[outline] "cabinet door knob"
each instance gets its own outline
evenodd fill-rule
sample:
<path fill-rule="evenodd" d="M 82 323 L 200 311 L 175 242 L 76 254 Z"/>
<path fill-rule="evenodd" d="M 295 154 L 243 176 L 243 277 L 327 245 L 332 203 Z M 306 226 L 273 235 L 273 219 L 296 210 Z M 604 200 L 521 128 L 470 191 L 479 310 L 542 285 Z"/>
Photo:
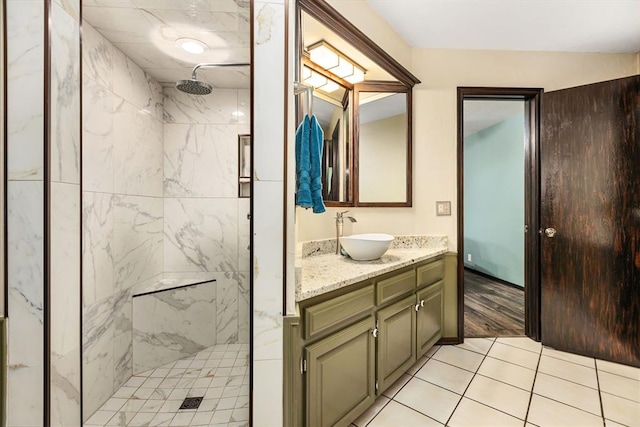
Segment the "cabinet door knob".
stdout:
<path fill-rule="evenodd" d="M 378 328 L 374 328 L 372 331 L 372 334 L 374 338 L 377 338 L 378 336 Z"/>
<path fill-rule="evenodd" d="M 418 312 L 421 306 L 419 303 L 417 303 L 414 308 L 415 308 L 415 311 Z"/>
<path fill-rule="evenodd" d="M 424 299 L 420 301 L 420 306 L 423 307 L 424 307 L 425 302 Z"/>

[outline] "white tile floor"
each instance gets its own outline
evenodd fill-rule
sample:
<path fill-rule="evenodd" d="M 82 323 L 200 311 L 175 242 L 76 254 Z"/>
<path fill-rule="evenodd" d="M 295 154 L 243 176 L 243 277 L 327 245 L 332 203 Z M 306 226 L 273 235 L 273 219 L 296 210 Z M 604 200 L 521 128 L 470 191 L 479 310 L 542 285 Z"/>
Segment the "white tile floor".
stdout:
<path fill-rule="evenodd" d="M 89 419 L 85 426 L 230 426 L 236 427 L 249 425 L 249 374 L 248 363 L 249 359 L 248 344 L 230 344 L 210 347 L 192 356 L 133 377 L 122 387 Z M 205 397 L 197 410 L 178 410 L 185 397 L 201 397 Z"/>
<path fill-rule="evenodd" d="M 435 347 L 405 375 L 381 395 L 372 407 L 352 424 L 359 427 L 472 426 L 476 427 L 519 426 L 524 427 L 545 426 L 617 426 L 640 427 L 640 369 L 562 352 L 547 348 L 527 338 L 467 339 L 463 345 Z M 133 377 L 90 419 L 86 426 L 248 426 L 248 345 L 224 345 L 206 349 L 194 356 Z M 199 410 L 176 410 L 186 396 L 205 396 Z"/>
<path fill-rule="evenodd" d="M 464 345 L 435 347 L 404 376 L 381 396 L 371 408 L 352 424 L 359 427 L 472 426 L 476 427 L 519 426 L 559 426 L 617 426 L 640 427 L 640 369 L 557 351 L 540 345 L 526 337 L 466 339 Z"/>

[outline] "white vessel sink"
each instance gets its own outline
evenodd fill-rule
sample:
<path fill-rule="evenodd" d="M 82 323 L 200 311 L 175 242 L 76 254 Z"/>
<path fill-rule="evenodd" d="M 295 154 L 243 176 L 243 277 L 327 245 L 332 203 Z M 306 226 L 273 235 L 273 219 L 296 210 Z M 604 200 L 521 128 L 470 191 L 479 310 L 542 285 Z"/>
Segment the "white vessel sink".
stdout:
<path fill-rule="evenodd" d="M 340 237 L 340 241 L 343 248 L 352 259 L 360 261 L 374 260 L 380 258 L 389 248 L 391 243 L 394 239 L 394 236 L 388 234 L 376 233 L 371 233 L 369 234 L 360 234 Z"/>

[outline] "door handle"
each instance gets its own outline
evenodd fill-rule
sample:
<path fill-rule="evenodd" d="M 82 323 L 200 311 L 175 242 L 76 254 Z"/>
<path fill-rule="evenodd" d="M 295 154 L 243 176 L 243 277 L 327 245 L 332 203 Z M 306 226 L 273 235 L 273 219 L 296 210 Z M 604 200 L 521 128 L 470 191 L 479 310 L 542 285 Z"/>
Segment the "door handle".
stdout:
<path fill-rule="evenodd" d="M 544 231 L 545 235 L 550 238 L 554 238 L 557 233 L 557 231 L 555 228 L 551 227 L 544 229 Z"/>

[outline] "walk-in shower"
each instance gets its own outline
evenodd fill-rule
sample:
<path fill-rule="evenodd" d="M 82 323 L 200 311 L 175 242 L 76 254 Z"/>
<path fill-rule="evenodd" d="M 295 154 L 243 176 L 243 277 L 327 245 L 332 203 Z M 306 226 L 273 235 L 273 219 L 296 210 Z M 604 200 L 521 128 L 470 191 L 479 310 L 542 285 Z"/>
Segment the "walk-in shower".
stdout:
<path fill-rule="evenodd" d="M 250 66 L 250 63 L 202 63 L 197 65 L 193 69 L 191 79 L 177 81 L 175 87 L 182 92 L 194 95 L 207 95 L 211 93 L 213 89 L 212 85 L 206 82 L 197 79 L 197 71 L 201 68 L 230 67 L 241 67 Z"/>

